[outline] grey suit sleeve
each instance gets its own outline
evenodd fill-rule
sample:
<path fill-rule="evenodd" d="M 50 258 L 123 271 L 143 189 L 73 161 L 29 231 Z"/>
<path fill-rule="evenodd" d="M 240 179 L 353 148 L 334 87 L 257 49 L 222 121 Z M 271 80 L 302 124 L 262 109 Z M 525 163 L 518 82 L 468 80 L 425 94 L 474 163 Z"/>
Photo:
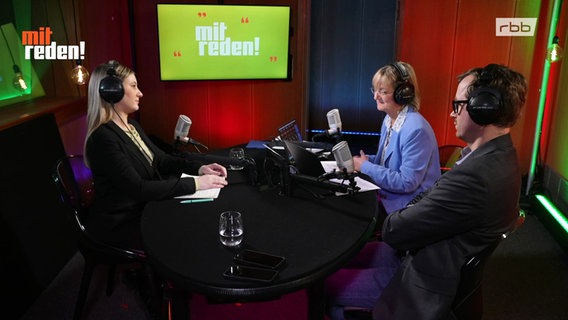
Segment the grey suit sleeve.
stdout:
<path fill-rule="evenodd" d="M 472 174 L 466 170 L 453 170 L 443 175 L 432 190 L 415 204 L 406 208 L 394 212 L 387 217 L 384 223 L 382 233 L 383 240 L 393 247 L 399 250 L 414 250 L 471 229 L 485 209 L 485 202 L 487 189 L 482 178 L 478 175 Z"/>

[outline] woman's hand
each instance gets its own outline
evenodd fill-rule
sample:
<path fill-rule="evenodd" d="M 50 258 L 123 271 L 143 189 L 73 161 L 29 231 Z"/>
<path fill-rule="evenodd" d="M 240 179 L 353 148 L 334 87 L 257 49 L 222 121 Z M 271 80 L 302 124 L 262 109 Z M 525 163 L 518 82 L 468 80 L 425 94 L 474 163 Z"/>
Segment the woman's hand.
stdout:
<path fill-rule="evenodd" d="M 219 176 L 224 178 L 227 177 L 227 171 L 225 167 L 221 165 L 216 163 L 211 163 L 213 164 L 204 165 L 200 167 L 198 171 L 199 175 L 214 175 Z"/>
<path fill-rule="evenodd" d="M 364 150 L 360 150 L 360 156 L 354 156 L 353 159 L 354 166 L 354 170 L 358 172 L 361 172 L 361 164 L 368 160 L 368 156 L 362 151 Z"/>
<path fill-rule="evenodd" d="M 199 176 L 195 178 L 197 182 L 197 190 L 202 190 L 216 188 L 222 188 L 228 184 L 224 176 L 217 175 L 213 174 L 205 174 Z"/>

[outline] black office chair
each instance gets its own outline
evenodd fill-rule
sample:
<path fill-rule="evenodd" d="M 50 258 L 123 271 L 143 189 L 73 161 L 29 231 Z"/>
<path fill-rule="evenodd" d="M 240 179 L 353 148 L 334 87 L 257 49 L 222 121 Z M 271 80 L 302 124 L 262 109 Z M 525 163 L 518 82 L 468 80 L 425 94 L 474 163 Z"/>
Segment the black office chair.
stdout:
<path fill-rule="evenodd" d="M 459 158 L 464 147 L 457 145 L 445 145 L 438 148 L 440 161 L 440 169 L 442 174 L 450 170 Z"/>
<path fill-rule="evenodd" d="M 525 222 L 525 214 L 524 210 L 520 209 L 518 218 L 512 226 L 500 239 L 477 254 L 469 258 L 461 271 L 461 277 L 456 296 L 452 305 L 452 310 L 449 319 L 458 320 L 481 320 L 483 311 L 482 281 L 484 269 L 487 262 L 500 243 L 519 228 Z M 346 320 L 372 320 L 372 310 L 346 307 L 344 312 Z"/>
<path fill-rule="evenodd" d="M 79 250 L 85 259 L 85 264 L 74 313 L 74 319 L 81 319 L 83 308 L 85 303 L 94 269 L 98 264 L 109 265 L 106 293 L 109 297 L 113 293 L 116 265 L 123 264 L 142 263 L 146 261 L 146 254 L 142 251 L 115 247 L 104 243 L 90 236 L 82 221 L 94 196 L 92 177 L 90 169 L 84 165 L 83 156 L 69 156 L 57 161 L 52 174 L 53 179 L 60 193 L 61 201 L 69 208 L 68 215 L 76 231 Z"/>
<path fill-rule="evenodd" d="M 524 210 L 520 209 L 518 218 L 508 232 L 504 233 L 500 239 L 480 252 L 480 253 L 469 258 L 463 268 L 462 266 L 460 283 L 452 307 L 452 314 L 455 320 L 478 320 L 482 319 L 483 309 L 482 282 L 484 269 L 487 262 L 500 243 L 519 228 L 525 222 L 525 214 Z"/>

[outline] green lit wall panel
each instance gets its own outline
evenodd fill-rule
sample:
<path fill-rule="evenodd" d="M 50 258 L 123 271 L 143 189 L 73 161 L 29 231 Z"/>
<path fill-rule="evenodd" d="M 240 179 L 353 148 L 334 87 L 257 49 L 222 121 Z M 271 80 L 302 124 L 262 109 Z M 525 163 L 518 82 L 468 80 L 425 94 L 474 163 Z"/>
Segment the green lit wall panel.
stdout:
<path fill-rule="evenodd" d="M 568 90 L 562 89 L 568 87 L 568 66 L 566 63 L 566 56 L 564 59 L 559 62 L 560 72 L 558 80 L 558 93 L 557 99 L 555 99 L 555 103 L 551 119 L 551 123 L 549 135 L 548 155 L 547 164 L 566 179 L 568 176 L 568 126 L 566 125 L 568 122 Z M 568 35 L 562 43 L 566 49 L 566 40 L 568 40 Z"/>
<path fill-rule="evenodd" d="M 18 102 L 45 95 L 44 90 L 34 69 L 33 65 L 30 60 L 24 59 L 24 47 L 21 43 L 20 36 L 12 23 L 1 25 L 0 40 L 0 107 Z M 13 79 L 15 75 L 13 68 L 14 63 L 18 65 L 26 82 L 28 89 L 24 91 L 20 91 L 13 86 Z"/>

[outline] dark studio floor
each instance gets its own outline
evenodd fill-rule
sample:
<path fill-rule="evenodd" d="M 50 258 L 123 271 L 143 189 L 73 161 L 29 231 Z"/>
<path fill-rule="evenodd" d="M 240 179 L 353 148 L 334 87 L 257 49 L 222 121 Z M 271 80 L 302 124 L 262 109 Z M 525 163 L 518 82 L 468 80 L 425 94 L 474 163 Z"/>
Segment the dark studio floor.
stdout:
<path fill-rule="evenodd" d="M 487 266 L 484 286 L 485 320 L 529 320 L 540 319 L 545 320 L 568 319 L 568 256 L 546 230 L 536 216 L 528 215 L 525 224 L 498 247 Z M 272 319 L 288 319 L 299 320 L 306 319 L 306 295 L 304 290 L 284 296 L 279 300 L 270 302 L 237 304 L 209 304 L 202 296 L 194 295 L 191 299 L 191 319 L 229 319 L 233 320 Z M 71 319 L 84 259 L 77 253 L 21 319 L 62 320 Z M 95 273 L 85 311 L 85 319 L 132 319 L 143 320 L 148 318 L 143 305 L 131 289 L 119 282 L 112 296 L 108 298 L 104 292 L 105 277 L 106 273 L 103 267 L 98 267 Z"/>

